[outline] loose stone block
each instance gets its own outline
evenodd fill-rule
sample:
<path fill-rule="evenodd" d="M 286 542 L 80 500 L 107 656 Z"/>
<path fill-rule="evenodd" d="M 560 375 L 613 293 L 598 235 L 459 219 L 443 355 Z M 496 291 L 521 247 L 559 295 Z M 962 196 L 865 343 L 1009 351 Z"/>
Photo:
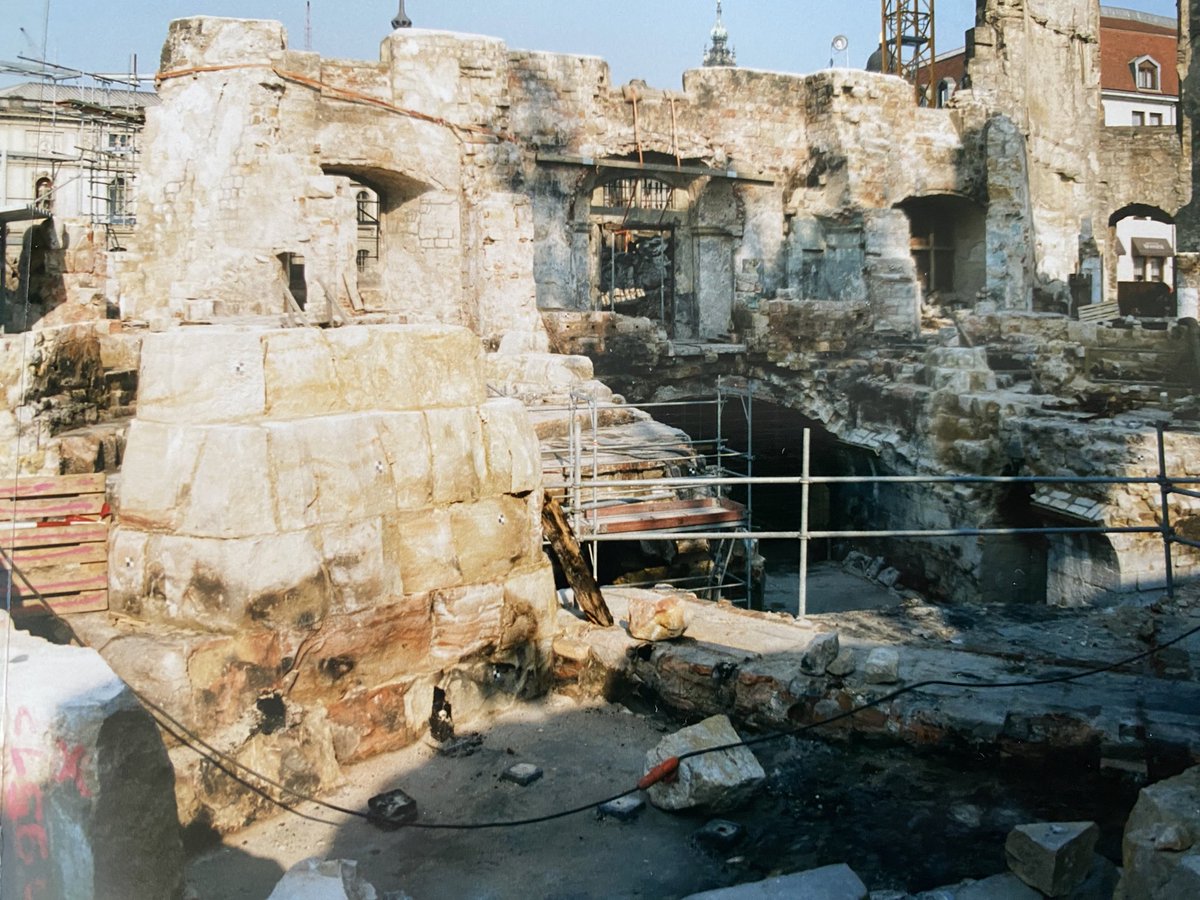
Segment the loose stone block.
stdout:
<path fill-rule="evenodd" d="M 687 759 L 680 764 L 676 780 L 670 783 L 660 782 L 650 787 L 647 793 L 651 802 L 660 809 L 675 810 L 698 808 L 714 812 L 720 812 L 735 809 L 750 799 L 765 779 L 765 772 L 749 748 L 741 746 L 732 749 L 709 753 Z M 740 738 L 727 717 L 720 714 L 669 735 L 647 754 L 645 772 L 649 771 L 669 758 L 702 749 L 738 743 Z"/>
<path fill-rule="evenodd" d="M 689 895 L 683 900 L 766 900 L 773 898 L 784 900 L 867 900 L 868 892 L 860 878 L 846 865 L 840 864 L 789 875 L 779 876 L 756 882 Z"/>
<path fill-rule="evenodd" d="M 685 606 L 681 598 L 675 595 L 664 596 L 650 592 L 630 595 L 628 607 L 628 631 L 632 638 L 647 641 L 659 641 L 672 640 L 682 636 L 687 627 Z"/>
<path fill-rule="evenodd" d="M 615 818 L 621 821 L 630 821 L 643 811 L 645 807 L 645 802 L 640 796 L 630 795 L 600 804 L 597 808 L 599 816 Z"/>
<path fill-rule="evenodd" d="M 9 763 L 4 770 L 0 849 L 4 863 L 0 873 L 0 897 L 116 897 L 143 900 L 180 897 L 182 886 L 183 850 L 179 835 L 172 766 L 155 723 L 131 692 L 93 649 L 54 645 L 14 629 L 6 614 L 0 611 L 0 630 L 9 630 L 8 689 L 11 698 L 3 728 Z"/>
<path fill-rule="evenodd" d="M 1155 900 L 1166 896 L 1166 888 L 1176 877 L 1183 860 L 1200 855 L 1200 766 L 1190 769 L 1179 775 L 1143 788 L 1126 824 L 1123 842 L 1124 875 L 1121 884 L 1126 900 Z"/>
<path fill-rule="evenodd" d="M 868 683 L 879 684 L 893 684 L 900 681 L 899 672 L 900 657 L 898 651 L 892 648 L 875 648 L 869 654 L 864 664 L 863 669 L 865 679 Z"/>
<path fill-rule="evenodd" d="M 1005 848 L 1009 867 L 1022 881 L 1051 897 L 1066 895 L 1085 880 L 1091 868 L 1094 849 L 1099 836 L 1099 829 L 1094 822 L 1076 822 L 1072 823 L 1039 823 L 1018 826 L 1011 831 L 1006 841 Z"/>
<path fill-rule="evenodd" d="M 543 777 L 543 770 L 538 766 L 528 763 L 518 763 L 507 769 L 502 775 L 502 780 L 508 781 L 523 787 L 529 786 Z"/>
<path fill-rule="evenodd" d="M 373 887 L 357 875 L 357 862 L 346 860 L 323 860 L 315 857 L 303 861 L 292 867 L 278 883 L 266 900 L 375 900 L 377 893 Z"/>
<path fill-rule="evenodd" d="M 801 673 L 814 676 L 823 675 L 827 669 L 836 659 L 840 651 L 838 632 L 828 632 L 816 635 L 806 648 L 800 662 Z"/>
<path fill-rule="evenodd" d="M 841 648 L 833 662 L 829 664 L 826 671 L 831 675 L 839 677 L 843 677 L 851 674 L 856 671 L 857 667 L 856 656 L 854 652 L 851 648 Z"/>

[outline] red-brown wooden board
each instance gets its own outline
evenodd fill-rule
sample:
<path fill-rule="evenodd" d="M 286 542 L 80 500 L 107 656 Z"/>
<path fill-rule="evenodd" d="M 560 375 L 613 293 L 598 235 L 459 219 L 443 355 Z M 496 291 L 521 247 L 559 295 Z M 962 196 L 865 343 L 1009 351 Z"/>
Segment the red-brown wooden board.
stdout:
<path fill-rule="evenodd" d="M 102 473 L 85 475 L 32 477 L 0 484 L 0 546 L 4 552 L 0 560 L 0 587 L 7 596 L 10 576 L 14 615 L 53 612 L 61 614 L 107 610 L 107 523 L 99 520 L 105 505 L 105 477 Z M 89 517 L 97 521 L 64 522 L 74 516 Z"/>

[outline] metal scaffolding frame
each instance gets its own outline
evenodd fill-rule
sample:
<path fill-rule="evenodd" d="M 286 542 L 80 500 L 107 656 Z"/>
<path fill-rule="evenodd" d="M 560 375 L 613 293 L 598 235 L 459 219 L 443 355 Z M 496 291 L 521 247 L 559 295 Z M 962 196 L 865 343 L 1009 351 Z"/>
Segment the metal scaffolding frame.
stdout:
<path fill-rule="evenodd" d="M 934 79 L 933 68 L 936 57 L 935 42 L 935 0 L 881 0 L 882 31 L 883 41 L 881 66 L 884 73 L 898 75 L 914 85 L 919 103 L 933 104 Z M 919 83 L 923 71 L 928 74 L 929 83 L 923 86 Z"/>

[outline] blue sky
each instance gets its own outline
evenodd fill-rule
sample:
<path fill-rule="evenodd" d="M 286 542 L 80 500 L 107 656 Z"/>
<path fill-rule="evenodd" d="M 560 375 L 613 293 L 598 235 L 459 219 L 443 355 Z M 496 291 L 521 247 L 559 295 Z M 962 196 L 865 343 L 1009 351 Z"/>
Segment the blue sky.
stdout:
<path fill-rule="evenodd" d="M 407 12 L 418 26 L 501 36 L 512 47 L 600 55 L 610 62 L 616 84 L 640 77 L 656 87 L 679 87 L 682 72 L 699 64 L 715 15 L 716 0 L 420 0 L 407 0 Z M 90 71 L 128 71 L 131 54 L 137 53 L 141 73 L 154 72 L 169 20 L 197 14 L 283 20 L 293 47 L 305 47 L 305 0 L 0 0 L 0 60 L 40 55 L 44 43 L 50 61 Z M 741 66 L 806 73 L 829 65 L 833 37 L 841 33 L 849 38 L 849 65 L 862 66 L 879 37 L 879 0 L 725 0 L 724 17 Z M 312 0 L 313 49 L 329 56 L 374 59 L 398 6 L 397 0 Z M 939 51 L 960 47 L 973 18 L 975 0 L 937 0 Z M 1176 0 L 1126 0 L 1124 7 L 1175 16 Z"/>

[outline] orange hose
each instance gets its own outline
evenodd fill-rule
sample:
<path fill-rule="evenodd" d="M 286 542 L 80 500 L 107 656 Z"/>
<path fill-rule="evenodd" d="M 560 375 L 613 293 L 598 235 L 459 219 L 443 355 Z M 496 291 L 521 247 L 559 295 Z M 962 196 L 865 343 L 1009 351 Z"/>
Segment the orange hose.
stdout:
<path fill-rule="evenodd" d="M 678 757 L 672 756 L 656 766 L 646 773 L 638 783 L 638 789 L 646 790 L 653 785 L 663 781 L 670 783 L 675 780 L 680 763 Z"/>

